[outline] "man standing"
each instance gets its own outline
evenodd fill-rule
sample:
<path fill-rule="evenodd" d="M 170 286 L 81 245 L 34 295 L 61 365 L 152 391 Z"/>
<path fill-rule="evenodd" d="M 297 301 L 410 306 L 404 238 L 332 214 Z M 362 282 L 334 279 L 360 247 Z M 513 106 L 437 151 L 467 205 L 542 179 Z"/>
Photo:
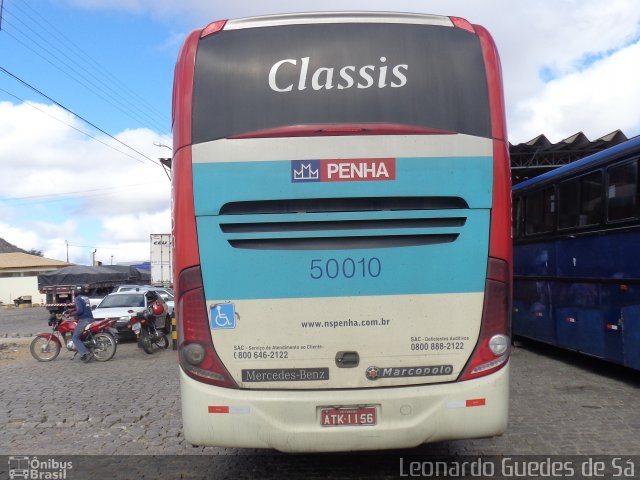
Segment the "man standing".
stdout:
<path fill-rule="evenodd" d="M 75 310 L 70 314 L 77 319 L 77 324 L 73 334 L 72 339 L 77 351 L 80 355 L 80 359 L 84 362 L 90 361 L 93 355 L 84 344 L 80 337 L 85 327 L 93 321 L 93 316 L 88 298 L 85 294 L 85 289 L 82 285 L 75 288 Z"/>

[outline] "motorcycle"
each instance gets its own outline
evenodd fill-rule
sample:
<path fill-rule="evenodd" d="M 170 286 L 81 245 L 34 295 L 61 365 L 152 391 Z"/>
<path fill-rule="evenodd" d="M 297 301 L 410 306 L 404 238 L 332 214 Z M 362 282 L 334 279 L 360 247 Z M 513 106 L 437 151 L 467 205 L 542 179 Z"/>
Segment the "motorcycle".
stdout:
<path fill-rule="evenodd" d="M 42 362 L 52 361 L 58 356 L 64 344 L 68 351 L 75 352 L 72 360 L 78 353 L 72 339 L 73 333 L 78 322 L 65 314 L 52 316 L 48 323 L 52 328 L 52 332 L 38 333 L 30 345 L 30 352 L 35 359 Z M 115 327 L 116 320 L 103 319 L 89 323 L 83 331 L 80 338 L 97 361 L 108 361 L 115 355 L 117 346 L 117 331 Z"/>
<path fill-rule="evenodd" d="M 148 354 L 152 354 L 155 350 L 162 349 L 167 349 L 169 345 L 169 341 L 164 332 L 156 327 L 156 317 L 150 310 L 144 310 L 133 315 L 129 321 L 128 327 L 135 333 L 138 340 L 138 347 L 140 347 Z"/>

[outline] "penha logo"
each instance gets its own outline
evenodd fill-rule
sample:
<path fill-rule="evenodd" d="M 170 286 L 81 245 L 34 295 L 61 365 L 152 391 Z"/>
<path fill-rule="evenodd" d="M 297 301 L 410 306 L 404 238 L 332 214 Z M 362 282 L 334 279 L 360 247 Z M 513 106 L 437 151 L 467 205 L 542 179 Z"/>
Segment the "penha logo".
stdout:
<path fill-rule="evenodd" d="M 293 183 L 306 182 L 329 182 L 380 181 L 395 180 L 396 174 L 395 158 L 384 158 L 382 159 L 342 159 L 320 160 L 292 160 L 291 165 L 291 179 Z"/>

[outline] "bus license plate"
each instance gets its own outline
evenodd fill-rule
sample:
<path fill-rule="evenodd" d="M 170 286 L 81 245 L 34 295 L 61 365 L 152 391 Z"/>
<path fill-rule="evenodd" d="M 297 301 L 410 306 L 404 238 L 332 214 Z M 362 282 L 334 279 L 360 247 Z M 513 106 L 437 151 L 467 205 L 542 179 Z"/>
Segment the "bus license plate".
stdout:
<path fill-rule="evenodd" d="M 364 407 L 362 408 L 325 408 L 321 410 L 321 426 L 326 427 L 355 426 L 365 426 L 376 425 L 377 421 L 376 407 Z"/>

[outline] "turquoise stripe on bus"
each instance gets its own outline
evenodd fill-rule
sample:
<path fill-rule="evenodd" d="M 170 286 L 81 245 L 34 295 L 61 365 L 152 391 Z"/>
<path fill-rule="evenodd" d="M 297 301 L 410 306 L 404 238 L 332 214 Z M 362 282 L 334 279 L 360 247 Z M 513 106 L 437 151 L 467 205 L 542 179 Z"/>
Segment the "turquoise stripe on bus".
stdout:
<path fill-rule="evenodd" d="M 291 183 L 291 161 L 270 161 L 215 163 L 193 163 L 195 214 L 200 215 L 217 215 L 222 205 L 229 202 L 292 198 L 370 197 L 385 196 L 458 196 L 465 199 L 470 208 L 491 208 L 493 163 L 492 157 L 396 158 L 396 181 Z"/>
<path fill-rule="evenodd" d="M 456 228 L 461 233 L 455 242 L 421 246 L 343 250 L 258 250 L 235 248 L 230 245 L 219 227 L 219 217 L 205 216 L 197 218 L 197 224 L 204 285 L 207 298 L 226 299 L 293 298 L 438 293 L 483 292 L 487 260 L 490 210 L 464 210 L 467 217 L 466 225 Z M 296 232 L 310 237 L 318 232 Z M 344 235 L 351 232 L 339 231 L 332 235 Z M 429 233 L 443 233 L 436 228 Z M 441 231 L 454 230 L 449 227 Z M 332 233 L 322 232 L 326 236 Z"/>
<path fill-rule="evenodd" d="M 423 294 L 428 293 L 467 293 L 484 291 L 490 222 L 492 161 L 490 157 L 466 157 L 460 158 L 396 159 L 396 181 L 375 182 L 291 183 L 290 161 L 270 162 L 194 164 L 194 195 L 200 254 L 206 298 L 234 300 L 251 299 Z M 469 204 L 470 209 L 397 212 L 351 212 L 304 214 L 304 220 L 298 214 L 217 216 L 220 207 L 228 202 L 296 198 L 327 198 L 348 196 L 360 197 L 397 196 L 459 196 Z M 232 247 L 227 240 L 251 238 L 294 238 L 416 234 L 459 234 L 454 242 L 430 245 L 339 250 L 255 250 Z M 243 222 L 392 219 L 405 218 L 439 218 L 444 217 L 466 217 L 465 225 L 397 230 L 392 229 L 247 233 L 222 233 L 220 222 Z"/>

